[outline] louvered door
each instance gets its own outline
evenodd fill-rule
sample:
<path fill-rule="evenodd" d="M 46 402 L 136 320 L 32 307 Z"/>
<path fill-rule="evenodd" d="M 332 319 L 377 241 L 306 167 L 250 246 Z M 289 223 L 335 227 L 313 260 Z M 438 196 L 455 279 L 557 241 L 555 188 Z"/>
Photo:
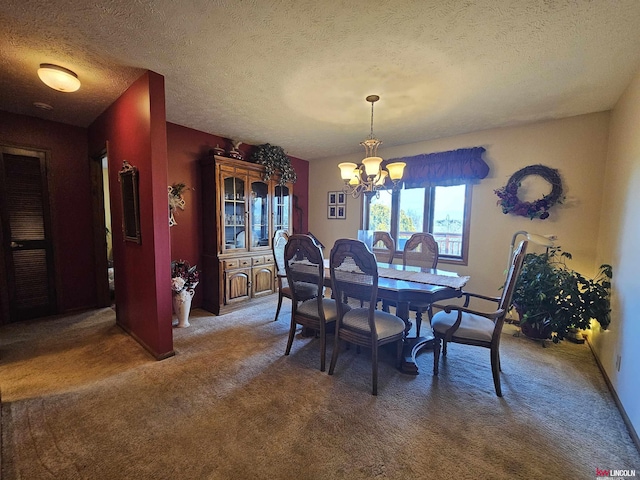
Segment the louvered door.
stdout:
<path fill-rule="evenodd" d="M 1 239 L 3 253 L 2 304 L 3 322 L 28 319 L 56 313 L 56 303 L 48 195 L 45 153 L 9 147 L 1 147 L 0 163 Z"/>

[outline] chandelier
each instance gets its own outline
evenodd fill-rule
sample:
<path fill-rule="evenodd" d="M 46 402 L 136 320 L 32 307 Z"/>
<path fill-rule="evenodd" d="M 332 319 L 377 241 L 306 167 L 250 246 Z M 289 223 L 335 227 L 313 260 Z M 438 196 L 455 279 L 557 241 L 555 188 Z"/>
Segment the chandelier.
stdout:
<path fill-rule="evenodd" d="M 364 158 L 361 164 L 357 164 L 350 162 L 346 162 L 338 164 L 344 184 L 343 191 L 355 198 L 359 197 L 363 193 L 375 193 L 379 197 L 379 190 L 392 188 L 390 189 L 396 190 L 400 187 L 399 182 L 402 178 L 404 169 L 406 165 L 404 162 L 396 162 L 386 165 L 386 169 L 381 166 L 382 158 L 377 155 L 377 148 L 382 142 L 374 137 L 373 130 L 374 108 L 374 103 L 378 101 L 380 97 L 377 95 L 370 95 L 366 97 L 366 101 L 371 103 L 371 128 L 369 137 L 359 144 L 365 147 L 366 158 Z M 388 177 L 392 182 L 391 188 L 385 184 Z"/>

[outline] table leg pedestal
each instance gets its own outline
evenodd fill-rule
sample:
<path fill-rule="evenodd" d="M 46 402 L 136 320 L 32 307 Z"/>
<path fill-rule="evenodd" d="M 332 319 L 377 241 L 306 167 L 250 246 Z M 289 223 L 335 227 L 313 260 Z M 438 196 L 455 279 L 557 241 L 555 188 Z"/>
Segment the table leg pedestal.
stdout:
<path fill-rule="evenodd" d="M 401 371 L 404 373 L 417 375 L 419 373 L 416 361 L 416 356 L 420 353 L 422 349 L 433 349 L 434 337 L 429 326 L 422 331 L 429 330 L 425 336 L 415 337 L 407 337 L 412 326 L 412 323 L 409 319 L 409 307 L 408 302 L 398 302 L 396 309 L 396 315 L 403 319 L 406 325 L 405 332 L 405 337 L 403 349 L 403 355 L 401 363 Z"/>
<path fill-rule="evenodd" d="M 417 375 L 419 373 L 416 361 L 417 355 L 424 349 L 433 349 L 434 336 L 430 333 L 425 336 L 406 338 L 404 342 L 403 352 L 403 356 L 401 364 L 401 371 L 404 373 Z"/>

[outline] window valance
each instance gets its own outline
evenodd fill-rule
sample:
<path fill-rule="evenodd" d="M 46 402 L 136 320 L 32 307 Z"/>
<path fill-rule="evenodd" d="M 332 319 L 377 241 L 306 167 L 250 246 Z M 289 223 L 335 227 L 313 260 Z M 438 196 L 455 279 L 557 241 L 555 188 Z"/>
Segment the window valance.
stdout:
<path fill-rule="evenodd" d="M 454 185 L 464 183 L 472 183 L 486 177 L 489 172 L 489 165 L 481 158 L 486 149 L 482 147 L 473 147 L 449 151 L 417 155 L 409 157 L 390 159 L 384 163 L 405 162 L 406 166 L 403 177 L 404 188 L 412 188 Z"/>

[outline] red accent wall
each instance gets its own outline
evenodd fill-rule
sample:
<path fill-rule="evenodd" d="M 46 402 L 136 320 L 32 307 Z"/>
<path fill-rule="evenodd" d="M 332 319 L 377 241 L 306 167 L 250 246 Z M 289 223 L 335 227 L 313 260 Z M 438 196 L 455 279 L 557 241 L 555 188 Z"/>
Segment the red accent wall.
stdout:
<path fill-rule="evenodd" d="M 95 266 L 93 247 L 93 224 L 89 161 L 86 129 L 27 116 L 0 111 L 0 143 L 7 145 L 25 147 L 49 151 L 48 174 L 49 192 L 52 215 L 52 230 L 58 302 L 58 308 L 61 313 L 95 306 L 97 301 L 96 295 Z"/>
<path fill-rule="evenodd" d="M 217 145 L 228 150 L 230 146 L 229 140 L 221 137 L 167 122 L 168 168 L 168 184 L 183 183 L 190 188 L 183 196 L 186 202 L 185 210 L 178 210 L 175 216 L 177 224 L 170 228 L 171 242 L 171 259 L 176 260 L 187 260 L 191 265 L 201 263 L 202 243 L 202 193 L 199 170 L 199 160 L 209 155 L 209 151 Z M 308 183 L 309 165 L 306 160 L 290 157 L 298 178 L 294 188 L 294 193 L 298 198 L 299 213 L 302 227 L 299 233 L 306 233 L 308 229 Z M 201 291 L 196 287 L 196 294 L 193 300 L 193 307 L 201 306 Z M 252 145 L 243 144 L 240 148 L 247 158 L 251 157 Z"/>
<path fill-rule="evenodd" d="M 309 162 L 295 157 L 290 157 L 292 165 L 297 175 L 297 180 L 294 186 L 294 196 L 297 197 L 297 212 L 296 209 L 296 203 L 294 203 L 294 233 L 308 233 L 308 213 L 309 209 L 308 204 L 309 180 Z M 297 223 L 296 223 L 299 219 L 300 227 L 298 230 Z"/>
<path fill-rule="evenodd" d="M 116 294 L 116 321 L 158 359 L 173 354 L 171 292 L 170 279 L 170 244 L 168 220 L 167 187 L 167 148 L 164 79 L 161 75 L 148 71 L 131 85 L 89 128 L 89 152 L 94 153 L 100 152 L 107 145 L 112 216 L 112 225 L 122 225 L 122 208 L 118 175 L 124 160 L 138 168 L 139 184 L 141 243 L 124 242 L 121 229 L 113 228 L 113 246 Z"/>
<path fill-rule="evenodd" d="M 171 260 L 186 260 L 192 265 L 201 263 L 202 241 L 202 212 L 201 201 L 202 195 L 199 168 L 199 160 L 207 156 L 211 148 L 217 145 L 226 148 L 226 139 L 221 137 L 167 122 L 167 139 L 169 163 L 168 168 L 168 185 L 176 183 L 183 183 L 190 189 L 183 194 L 186 204 L 184 210 L 178 210 L 174 216 L 177 224 L 170 228 L 171 242 Z M 192 307 L 201 307 L 201 289 L 196 288 L 196 293 L 193 300 Z"/>
<path fill-rule="evenodd" d="M 164 78 L 150 71 L 137 81 L 87 129 L 0 111 L 0 140 L 3 144 L 48 150 L 50 154 L 49 175 L 57 282 L 60 312 L 95 307 L 97 301 L 90 184 L 89 155 L 98 154 L 108 145 L 113 226 L 121 225 L 122 218 L 117 173 L 125 159 L 139 168 L 141 209 L 142 245 L 123 242 L 121 228 L 113 228 L 116 271 L 117 293 L 117 321 L 157 357 L 172 353 L 170 274 L 170 259 L 183 259 L 196 264 L 201 261 L 201 191 L 198 160 L 217 144 L 225 148 L 231 146 L 226 138 L 165 122 Z M 298 199 L 299 212 L 294 212 L 302 226 L 295 232 L 308 232 L 308 205 L 309 163 L 291 156 L 298 178 L 293 190 Z M 173 183 L 183 183 L 192 188 L 185 195 L 186 209 L 177 213 L 178 224 L 169 231 L 167 223 L 167 186 Z M 243 144 L 240 148 L 248 159 L 253 146 Z M 200 292 L 196 289 L 193 307 L 200 306 Z"/>

